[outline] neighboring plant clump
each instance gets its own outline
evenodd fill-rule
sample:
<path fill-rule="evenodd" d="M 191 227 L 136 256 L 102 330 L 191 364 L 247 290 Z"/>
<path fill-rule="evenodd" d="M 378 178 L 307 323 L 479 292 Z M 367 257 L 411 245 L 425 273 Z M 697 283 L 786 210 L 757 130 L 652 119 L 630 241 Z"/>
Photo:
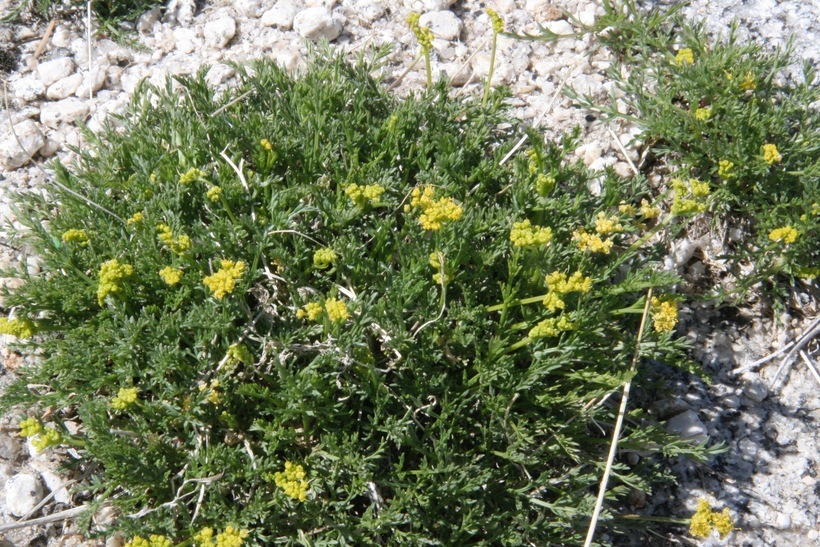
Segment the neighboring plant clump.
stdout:
<path fill-rule="evenodd" d="M 600 459 L 615 413 L 608 396 L 631 377 L 630 365 L 648 287 L 655 290 L 640 355 L 683 364 L 683 344 L 675 338 L 677 276 L 657 270 L 663 248 L 647 243 L 666 226 L 643 177 L 628 181 L 569 162 L 578 133 L 551 144 L 531 132 L 532 146 L 501 167 L 498 161 L 511 149 L 516 123 L 506 116 L 499 91 L 483 99 L 454 100 L 443 82 L 403 101 L 391 96 L 370 75 L 377 65 L 361 62 L 353 66 L 320 51 L 297 79 L 268 61 L 237 68 L 243 83 L 220 97 L 204 84 L 204 76 L 180 78 L 163 89 L 143 85 L 117 127 L 88 138 L 91 144 L 71 170 L 54 163 L 61 189 L 18 195 L 19 218 L 27 229 L 12 234 L 12 243 L 29 245 L 43 261 L 43 275 L 7 271 L 25 282 L 7 298 L 12 314 L 3 331 L 36 338 L 21 340 L 22 347 L 40 352 L 43 362 L 23 372 L 2 398 L 2 409 L 19 412 L 22 434 L 35 438 L 38 448 L 72 446 L 68 466 L 87 472 L 82 487 L 99 504 L 113 504 L 130 545 L 347 544 L 572 544 L 582 541 L 600 476 Z M 682 442 L 638 408 L 629 412 L 620 448 L 644 454 L 637 465 L 617 460 L 602 527 L 615 532 L 626 526 L 624 499 L 631 488 L 650 493 L 655 482 L 669 480 L 660 455 L 709 456 L 707 448 Z"/>
<path fill-rule="evenodd" d="M 614 51 L 620 61 L 613 64 L 608 74 L 619 84 L 631 113 L 618 112 L 616 104 L 602 107 L 610 118 L 628 118 L 644 128 L 641 139 L 650 145 L 655 160 L 659 160 L 673 202 L 671 206 L 704 213 L 704 219 L 720 229 L 724 243 L 731 276 L 710 295 L 737 303 L 754 292 L 785 296 L 789 286 L 799 282 L 805 287 L 820 275 L 820 110 L 817 106 L 820 96 L 816 73 L 810 62 L 804 62 L 802 74 L 789 79 L 785 70 L 795 65 L 790 46 L 770 52 L 752 44 L 738 44 L 734 27 L 728 36 L 711 40 L 701 23 L 689 24 L 674 10 L 653 10 L 647 14 L 637 11 L 633 2 L 617 7 L 607 2 L 607 15 L 585 31 L 597 33 L 606 28 L 602 41 Z M 700 206 L 679 191 L 709 198 Z M 591 97 L 580 98 L 570 91 L 585 107 L 597 106 Z"/>

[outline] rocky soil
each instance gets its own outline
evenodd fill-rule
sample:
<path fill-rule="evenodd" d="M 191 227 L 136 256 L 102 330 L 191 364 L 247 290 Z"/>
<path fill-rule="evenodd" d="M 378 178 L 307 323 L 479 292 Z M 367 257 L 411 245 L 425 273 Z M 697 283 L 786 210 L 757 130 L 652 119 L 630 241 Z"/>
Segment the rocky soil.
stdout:
<path fill-rule="evenodd" d="M 561 35 L 574 29 L 558 8 L 563 8 L 588 25 L 603 12 L 600 0 L 395 0 L 213 0 L 196 5 L 190 0 L 171 0 L 168 12 L 148 12 L 137 22 L 137 49 L 94 37 L 89 45 L 83 20 L 58 21 L 49 34 L 48 21 L 0 26 L 0 44 L 16 44 L 21 54 L 19 65 L 7 73 L 0 112 L 0 222 L 15 224 L 8 191 L 13 190 L 48 191 L 49 177 L 40 167 L 54 156 L 70 163 L 72 146 L 82 147 L 83 141 L 76 119 L 95 129 L 124 106 L 141 80 L 163 83 L 168 75 L 207 70 L 207 80 L 214 86 L 231 86 L 236 75 L 229 62 L 270 56 L 289 69 L 298 70 L 306 58 L 308 42 L 323 39 L 351 54 L 387 44 L 393 48 L 383 74 L 386 81 L 396 81 L 413 60 L 418 48 L 404 20 L 410 11 L 419 11 L 434 33 L 434 72 L 448 75 L 457 93 L 478 94 L 489 67 L 489 22 L 484 7 L 496 8 L 512 31 L 536 33 L 538 23 Z M 725 543 L 735 545 L 820 545 L 820 488 L 817 478 L 820 471 L 820 377 L 800 357 L 774 382 L 776 373 L 792 342 L 808 331 L 804 348 L 806 359 L 818 362 L 816 295 L 807 292 L 796 305 L 803 313 L 790 315 L 759 306 L 734 312 L 693 305 L 682 311 L 681 331 L 692 340 L 694 356 L 712 376 L 711 385 L 659 365 L 648 370 L 672 383 L 667 393 L 649 393 L 655 415 L 683 436 L 725 443 L 729 449 L 706 466 L 679 461 L 671 467 L 681 484 L 634 500 L 636 513 L 688 519 L 703 495 L 718 508 L 729 507 L 739 527 Z M 604 50 L 591 55 L 592 37 L 547 43 L 501 39 L 494 83 L 511 86 L 514 114 L 542 129 L 548 139 L 576 125 L 584 126 L 584 144 L 577 152 L 586 164 L 598 170 L 608 165 L 627 178 L 631 171 L 624 154 L 636 162 L 643 144 L 633 139 L 638 129 L 622 123 L 605 126 L 590 112 L 576 109 L 559 93 L 564 84 L 603 100 L 614 89 L 603 73 L 611 62 Z M 68 491 L 73 479 L 58 472 L 58 460 L 71 454 L 50 451 L 39 455 L 17 436 L 17 416 L 0 419 L 0 547 L 17 546 L 122 545 L 120 537 L 83 541 L 71 510 L 84 502 L 82 492 Z M 820 60 L 820 1 L 794 2 L 771 0 L 696 0 L 684 9 L 689 16 L 705 18 L 710 31 L 725 32 L 733 18 L 738 18 L 740 40 L 759 40 L 769 46 L 782 45 L 790 33 L 797 32 L 796 53 L 816 65 Z M 669 263 L 691 277 L 719 252 L 709 235 L 671 250 Z M 39 272 L 38 260 L 23 250 L 0 246 L 0 267 L 22 263 L 33 273 Z M 30 356 L 17 355 L 1 340 L 0 388 Z M 425 77 L 421 64 L 401 79 L 397 93 L 423 88 Z M 659 545 L 695 543 L 682 534 L 651 539 Z M 0 16 L 17 2 L 0 0 Z M 786 352 L 764 363 L 758 360 L 784 348 Z M 21 525 L 43 518 L 51 521 L 39 526 Z M 111 515 L 97 514 L 95 524 L 104 524 Z M 18 280 L 5 278 L 0 283 L 12 287 Z"/>

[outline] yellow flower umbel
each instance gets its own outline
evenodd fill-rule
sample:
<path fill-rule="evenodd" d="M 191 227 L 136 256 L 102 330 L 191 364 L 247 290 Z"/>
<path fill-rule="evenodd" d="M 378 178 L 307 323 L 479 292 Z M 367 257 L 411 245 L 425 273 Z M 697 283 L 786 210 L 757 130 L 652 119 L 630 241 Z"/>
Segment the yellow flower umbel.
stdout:
<path fill-rule="evenodd" d="M 433 34 L 429 28 L 420 26 L 420 14 L 416 12 L 411 12 L 406 19 L 411 30 L 415 36 L 421 47 L 422 53 L 425 59 L 427 78 L 427 84 L 428 88 L 432 86 L 432 72 L 430 58 L 430 52 L 432 48 Z"/>
<path fill-rule="evenodd" d="M 338 300 L 335 298 L 328 298 L 325 302 L 325 310 L 327 313 L 329 319 L 333 322 L 342 322 L 348 318 L 349 318 L 349 313 L 346 304 L 342 301 Z"/>
<path fill-rule="evenodd" d="M 515 247 L 520 247 L 542 245 L 548 244 L 553 239 L 553 233 L 551 227 L 546 227 L 532 226 L 528 219 L 523 221 L 514 223 L 510 233 L 510 240 Z"/>
<path fill-rule="evenodd" d="M 359 185 L 354 183 L 349 185 L 345 188 L 345 192 L 354 204 L 360 207 L 365 207 L 366 205 L 378 202 L 381 195 L 385 192 L 385 188 L 380 185 Z"/>
<path fill-rule="evenodd" d="M 543 301 L 544 306 L 551 311 L 565 308 L 565 303 L 562 297 L 568 293 L 575 292 L 586 293 L 590 291 L 592 286 L 592 281 L 591 277 L 586 277 L 579 271 L 574 272 L 571 276 L 559 271 L 555 271 L 544 277 L 548 287 L 548 292 Z"/>
<path fill-rule="evenodd" d="M 144 213 L 142 212 L 138 212 L 133 215 L 127 219 L 126 223 L 129 225 L 137 224 L 143 221 L 144 219 Z"/>
<path fill-rule="evenodd" d="M 697 108 L 694 113 L 695 119 L 699 121 L 706 121 L 710 118 L 712 114 L 711 107 L 705 107 L 703 108 Z"/>
<path fill-rule="evenodd" d="M 337 257 L 336 253 L 332 249 L 328 248 L 323 248 L 316 251 L 313 256 L 313 266 L 319 269 L 323 269 L 327 268 L 335 262 Z"/>
<path fill-rule="evenodd" d="M 770 165 L 774 163 L 778 163 L 782 161 L 782 157 L 778 151 L 776 145 L 767 143 L 762 146 L 762 152 L 763 160 Z"/>
<path fill-rule="evenodd" d="M 10 335 L 22 339 L 29 338 L 38 332 L 36 324 L 26 319 L 9 319 L 4 317 L 0 319 L 0 334 Z"/>
<path fill-rule="evenodd" d="M 158 238 L 163 243 L 176 254 L 181 255 L 191 247 L 191 241 L 189 236 L 183 234 L 175 237 L 170 227 L 163 223 L 161 223 L 156 226 L 159 231 Z"/>
<path fill-rule="evenodd" d="M 134 271 L 133 265 L 127 264 L 120 264 L 117 259 L 112 259 L 102 264 L 100 268 L 99 277 L 99 282 L 97 294 L 99 303 L 101 306 L 106 297 L 111 294 L 116 294 L 122 291 L 121 283 L 124 279 L 133 275 Z"/>
<path fill-rule="evenodd" d="M 261 139 L 260 142 L 260 146 L 265 149 L 265 150 L 270 151 L 274 148 L 271 142 L 267 139 Z"/>
<path fill-rule="evenodd" d="M 553 191 L 556 185 L 557 181 L 553 176 L 542 173 L 539 173 L 536 177 L 534 185 L 536 191 L 538 195 L 542 196 L 546 196 Z"/>
<path fill-rule="evenodd" d="M 753 91 L 756 89 L 757 85 L 754 74 L 751 72 L 746 72 L 744 79 L 740 86 L 744 91 Z"/>
<path fill-rule="evenodd" d="M 19 423 L 20 431 L 20 435 L 27 438 L 36 436 L 43 432 L 43 427 L 40 421 L 36 418 L 31 417 L 20 421 Z"/>
<path fill-rule="evenodd" d="M 784 226 L 770 231 L 768 238 L 773 242 L 783 242 L 787 244 L 794 243 L 800 234 L 800 232 L 791 226 Z"/>
<path fill-rule="evenodd" d="M 734 176 L 733 170 L 734 166 L 734 163 L 728 160 L 720 160 L 718 166 L 718 175 L 721 179 L 728 180 Z"/>
<path fill-rule="evenodd" d="M 609 254 L 614 244 L 611 238 L 603 239 L 598 235 L 586 233 L 582 228 L 573 232 L 573 239 L 575 240 L 579 250 L 583 252 L 599 252 L 605 254 Z"/>
<path fill-rule="evenodd" d="M 432 274 L 432 278 L 435 283 L 439 285 L 448 285 L 452 278 L 451 272 L 447 267 L 444 253 L 436 251 L 429 255 L 429 264 L 437 273 Z M 442 272 L 444 275 L 442 278 Z"/>
<path fill-rule="evenodd" d="M 284 472 L 278 472 L 274 474 L 274 481 L 277 487 L 281 488 L 289 497 L 296 499 L 303 502 L 307 497 L 308 483 L 305 479 L 306 473 L 302 465 L 296 464 L 286 460 Z"/>
<path fill-rule="evenodd" d="M 85 230 L 77 229 L 70 229 L 62 234 L 62 238 L 63 242 L 68 243 L 76 243 L 77 245 L 84 246 L 88 245 L 89 241 L 89 237 Z"/>
<path fill-rule="evenodd" d="M 221 267 L 217 272 L 203 279 L 203 284 L 211 290 L 216 299 L 221 300 L 227 294 L 231 293 L 236 288 L 236 283 L 241 277 L 246 269 L 246 265 L 243 261 L 221 260 L 220 263 Z"/>
<path fill-rule="evenodd" d="M 664 300 L 657 297 L 652 297 L 650 304 L 650 310 L 654 328 L 658 332 L 668 332 L 673 330 L 678 320 L 678 314 L 676 302 L 669 300 Z"/>
<path fill-rule="evenodd" d="M 207 190 L 206 195 L 207 199 L 212 202 L 216 202 L 220 200 L 223 192 L 222 188 L 219 186 L 212 186 Z"/>
<path fill-rule="evenodd" d="M 221 395 L 219 392 L 219 388 L 220 384 L 219 380 L 216 379 L 209 382 L 200 382 L 198 385 L 198 389 L 201 394 L 206 392 L 206 400 L 214 405 L 219 405 L 221 402 Z"/>
<path fill-rule="evenodd" d="M 646 199 L 642 199 L 640 208 L 640 212 L 644 219 L 653 219 L 659 217 L 661 212 L 660 208 L 651 205 Z"/>
<path fill-rule="evenodd" d="M 137 403 L 138 399 L 138 390 L 134 387 L 129 388 L 120 388 L 117 396 L 113 397 L 110 402 L 110 405 L 112 409 L 119 411 L 125 410 Z"/>
<path fill-rule="evenodd" d="M 173 544 L 170 539 L 162 535 L 152 534 L 147 539 L 140 536 L 134 536 L 130 541 L 126 543 L 124 547 L 172 547 Z"/>
<path fill-rule="evenodd" d="M 695 537 L 700 538 L 705 538 L 711 535 L 713 530 L 717 531 L 721 539 L 723 539 L 734 530 L 734 525 L 728 508 L 724 508 L 720 513 L 713 511 L 709 502 L 701 498 L 698 503 L 697 509 L 691 520 L 690 527 L 690 534 Z"/>
<path fill-rule="evenodd" d="M 680 179 L 672 179 L 670 184 L 673 190 L 673 202 L 670 208 L 670 212 L 674 215 L 680 215 L 690 213 L 698 213 L 706 210 L 707 207 L 702 198 L 709 197 L 710 191 L 708 183 L 699 181 L 698 179 L 689 179 L 688 184 Z"/>
<path fill-rule="evenodd" d="M 681 48 L 677 53 L 675 57 L 675 64 L 682 66 L 690 65 L 694 64 L 694 56 L 693 51 L 689 48 Z"/>
<path fill-rule="evenodd" d="M 201 179 L 205 177 L 206 173 L 200 169 L 194 168 L 190 168 L 187 172 L 180 176 L 179 181 L 179 185 L 186 185 Z"/>
<path fill-rule="evenodd" d="M 52 446 L 56 446 L 61 444 L 63 440 L 61 433 L 55 429 L 50 427 L 44 427 L 40 433 L 31 441 L 31 445 L 39 452 L 44 450 Z"/>
<path fill-rule="evenodd" d="M 169 266 L 160 270 L 158 273 L 163 280 L 167 285 L 172 286 L 180 282 L 183 274 L 183 270 Z"/>
<path fill-rule="evenodd" d="M 440 230 L 444 222 L 459 220 L 462 216 L 464 210 L 451 198 L 447 197 L 434 200 L 435 190 L 434 186 L 426 185 L 423 191 L 419 188 L 414 188 L 411 194 L 411 203 L 405 207 L 405 212 L 409 212 L 416 208 L 420 208 L 422 212 L 418 220 L 422 227 L 426 230 L 435 231 Z"/>
<path fill-rule="evenodd" d="M 306 318 L 311 321 L 315 321 L 319 319 L 323 312 L 323 308 L 318 302 L 312 302 L 305 305 L 304 307 L 297 310 L 296 314 L 298 318 Z"/>
<path fill-rule="evenodd" d="M 596 233 L 600 235 L 605 235 L 622 232 L 624 229 L 617 216 L 607 217 L 604 212 L 599 212 L 595 221 L 596 229 Z"/>
<path fill-rule="evenodd" d="M 533 339 L 548 337 L 557 337 L 561 332 L 573 330 L 575 326 L 566 314 L 559 317 L 546 319 L 540 322 L 530 330 L 528 336 Z"/>

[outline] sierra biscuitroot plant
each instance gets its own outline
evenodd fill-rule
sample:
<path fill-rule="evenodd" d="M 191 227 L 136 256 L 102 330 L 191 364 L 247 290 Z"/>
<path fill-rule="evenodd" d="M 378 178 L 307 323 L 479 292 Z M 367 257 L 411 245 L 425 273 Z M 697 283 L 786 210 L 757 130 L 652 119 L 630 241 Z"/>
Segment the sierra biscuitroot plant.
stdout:
<path fill-rule="evenodd" d="M 0 399 L 38 449 L 69 450 L 65 466 L 76 471 L 76 490 L 91 500 L 83 530 L 91 535 L 120 529 L 131 545 L 263 545 L 578 544 L 586 532 L 617 407 L 611 395 L 635 374 L 630 369 L 647 290 L 653 288 L 648 323 L 639 347 L 640 356 L 685 365 L 684 346 L 676 336 L 678 277 L 658 268 L 667 225 L 689 219 L 693 212 L 663 213 L 643 176 L 623 181 L 612 172 L 592 173 L 572 159 L 578 132 L 551 143 L 531 131 L 530 146 L 500 165 L 518 135 L 498 90 L 483 98 L 452 99 L 444 82 L 401 101 L 371 77 L 382 57 L 352 65 L 320 49 L 296 78 L 267 60 L 236 67 L 242 83 L 219 95 L 198 76 L 177 78 L 163 87 L 141 84 L 129 109 L 100 134 L 85 133 L 89 144 L 74 165 L 51 164 L 60 186 L 16 195 L 19 220 L 25 228 L 9 231 L 10 244 L 32 248 L 42 261 L 41 272 L 3 272 L 23 280 L 6 298 L 10 314 L 2 329 L 20 336 L 19 347 L 39 356 Z M 662 462 L 665 456 L 708 457 L 708 450 L 672 437 L 642 409 L 629 406 L 599 528 L 617 534 L 632 524 L 624 497 L 669 479 Z M 106 531 L 92 527 L 90 517 L 99 506 L 112 506 L 117 517 Z"/>

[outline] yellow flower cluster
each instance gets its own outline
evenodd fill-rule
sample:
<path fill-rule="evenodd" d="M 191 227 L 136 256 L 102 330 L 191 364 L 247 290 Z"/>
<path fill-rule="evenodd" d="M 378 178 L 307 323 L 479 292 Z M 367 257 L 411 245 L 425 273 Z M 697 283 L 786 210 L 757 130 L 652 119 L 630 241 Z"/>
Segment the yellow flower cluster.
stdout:
<path fill-rule="evenodd" d="M 306 473 L 302 465 L 296 464 L 286 460 L 284 472 L 278 472 L 274 474 L 274 481 L 277 487 L 281 488 L 288 496 L 303 502 L 307 497 L 308 483 L 305 479 Z"/>
<path fill-rule="evenodd" d="M 183 270 L 169 266 L 160 270 L 158 273 L 165 283 L 172 286 L 180 282 L 183 274 Z"/>
<path fill-rule="evenodd" d="M 323 269 L 327 268 L 336 261 L 337 255 L 332 249 L 328 248 L 323 248 L 314 252 L 313 259 L 313 264 L 316 268 Z"/>
<path fill-rule="evenodd" d="M 427 185 L 423 191 L 418 187 L 413 190 L 411 194 L 411 203 L 405 207 L 405 213 L 415 208 L 421 208 L 422 213 L 419 217 L 419 222 L 424 229 L 435 231 L 441 229 L 443 223 L 447 221 L 453 221 L 458 220 L 462 217 L 463 211 L 461 207 L 451 198 L 447 197 L 434 200 L 435 190 L 433 186 Z"/>
<path fill-rule="evenodd" d="M 183 234 L 175 237 L 170 227 L 163 223 L 161 223 L 156 226 L 159 231 L 158 238 L 163 243 L 175 253 L 181 255 L 191 247 L 191 241 L 189 236 Z"/>
<path fill-rule="evenodd" d="M 46 449 L 52 446 L 56 446 L 62 443 L 63 438 L 60 432 L 53 428 L 49 427 L 44 427 L 40 433 L 32 440 L 31 444 L 38 452 Z"/>
<path fill-rule="evenodd" d="M 694 113 L 695 119 L 699 121 L 704 121 L 708 120 L 711 116 L 712 112 L 711 107 L 706 107 L 702 108 L 697 108 Z"/>
<path fill-rule="evenodd" d="M 334 322 L 340 322 L 349 318 L 349 313 L 346 304 L 342 301 L 338 300 L 335 298 L 328 298 L 325 302 L 325 310 L 327 313 L 329 319 Z"/>
<path fill-rule="evenodd" d="M 385 191 L 384 187 L 380 185 L 359 185 L 354 183 L 349 185 L 345 188 L 345 193 L 353 202 L 357 206 L 363 207 L 370 203 L 376 202 Z"/>
<path fill-rule="evenodd" d="M 26 319 L 9 319 L 4 317 L 0 319 L 0 334 L 10 335 L 22 339 L 29 338 L 37 333 L 37 326 L 32 322 Z"/>
<path fill-rule="evenodd" d="M 21 437 L 32 437 L 37 435 L 41 433 L 44 429 L 41 423 L 37 418 L 32 417 L 19 421 L 20 433 Z"/>
<path fill-rule="evenodd" d="M 171 547 L 172 543 L 170 539 L 162 535 L 152 534 L 147 539 L 140 536 L 134 536 L 130 541 L 126 543 L 124 547 Z"/>
<path fill-rule="evenodd" d="M 214 537 L 214 530 L 209 527 L 204 528 L 196 534 L 192 538 L 196 543 L 198 547 L 240 547 L 248 536 L 248 531 L 239 529 L 228 525 L 225 529 Z"/>
<path fill-rule="evenodd" d="M 124 410 L 136 404 L 138 400 L 138 390 L 134 387 L 129 388 L 120 388 L 117 395 L 111 399 L 110 404 L 111 408 L 118 411 Z"/>
<path fill-rule="evenodd" d="M 85 230 L 77 229 L 70 229 L 62 234 L 62 238 L 63 242 L 70 243 L 76 243 L 81 246 L 85 246 L 89 243 L 89 238 Z"/>
<path fill-rule="evenodd" d="M 254 362 L 254 357 L 250 350 L 243 344 L 237 343 L 229 346 L 227 353 L 227 363 L 231 365 L 236 365 L 241 362 L 247 365 L 252 365 Z"/>
<path fill-rule="evenodd" d="M 440 252 L 436 251 L 429 255 L 429 265 L 438 273 L 432 274 L 432 279 L 436 284 L 441 285 L 442 283 L 442 273 L 444 273 L 443 284 L 449 284 L 452 278 L 451 272 L 447 268 L 444 254 Z M 444 264 L 444 268 L 442 270 L 442 264 Z"/>
<path fill-rule="evenodd" d="M 661 210 L 657 207 L 652 206 L 645 198 L 641 202 L 640 211 L 642 216 L 646 219 L 652 219 L 656 218 L 660 216 Z"/>
<path fill-rule="evenodd" d="M 734 176 L 733 170 L 734 166 L 734 163 L 728 160 L 720 160 L 718 166 L 718 176 L 722 179 L 726 180 Z"/>
<path fill-rule="evenodd" d="M 211 201 L 211 202 L 215 202 L 219 201 L 222 195 L 223 191 L 220 186 L 212 186 L 207 190 L 206 195 L 207 199 Z"/>
<path fill-rule="evenodd" d="M 598 252 L 606 254 L 609 254 L 614 244 L 611 238 L 603 239 L 598 235 L 586 233 L 582 228 L 573 232 L 573 238 L 577 243 L 578 248 L 583 252 Z"/>
<path fill-rule="evenodd" d="M 323 312 L 323 308 L 319 303 L 315 302 L 310 302 L 296 312 L 298 318 L 306 318 L 311 321 L 316 321 L 320 317 Z"/>
<path fill-rule="evenodd" d="M 724 508 L 720 513 L 713 511 L 709 502 L 704 499 L 700 499 L 696 511 L 691 520 L 690 527 L 690 532 L 692 536 L 700 538 L 708 537 L 712 532 L 713 529 L 718 531 L 720 538 L 724 539 L 728 534 L 734 530 L 734 525 L 728 508 Z"/>
<path fill-rule="evenodd" d="M 144 213 L 142 212 L 138 212 L 133 215 L 127 219 L 126 224 L 131 225 L 136 224 L 142 222 L 144 219 Z"/>
<path fill-rule="evenodd" d="M 631 204 L 624 202 L 626 201 L 621 201 L 619 205 L 619 211 L 623 214 L 634 216 L 637 214 L 635 207 Z"/>
<path fill-rule="evenodd" d="M 265 149 L 265 150 L 270 151 L 274 148 L 273 147 L 272 143 L 267 139 L 261 139 L 260 142 L 260 146 Z"/>
<path fill-rule="evenodd" d="M 190 168 L 187 172 L 181 175 L 179 179 L 179 184 L 186 185 L 196 181 L 205 177 L 206 173 L 200 169 L 194 168 Z"/>
<path fill-rule="evenodd" d="M 674 329 L 678 319 L 678 314 L 676 302 L 669 300 L 663 300 L 657 297 L 652 297 L 650 304 L 650 309 L 655 331 L 660 332 L 668 332 Z"/>
<path fill-rule="evenodd" d="M 541 173 L 536 176 L 535 183 L 535 189 L 537 193 L 541 196 L 545 196 L 552 192 L 556 185 L 556 179 L 552 176 L 545 174 Z"/>
<path fill-rule="evenodd" d="M 220 260 L 221 267 L 217 272 L 203 279 L 203 283 L 212 291 L 215 298 L 221 300 L 225 295 L 230 293 L 235 289 L 237 280 L 241 278 L 246 269 L 246 265 L 244 261 Z"/>
<path fill-rule="evenodd" d="M 689 48 L 681 48 L 677 53 L 675 59 L 675 63 L 682 66 L 694 64 L 694 56 L 693 51 Z"/>
<path fill-rule="evenodd" d="M 762 155 L 765 162 L 769 164 L 778 163 L 782 161 L 782 156 L 778 151 L 776 145 L 768 143 L 762 146 Z"/>
<path fill-rule="evenodd" d="M 124 279 L 133 275 L 134 269 L 132 265 L 128 264 L 120 264 L 116 258 L 103 263 L 100 268 L 99 277 L 99 282 L 97 296 L 101 306 L 106 296 L 121 292 L 122 288 L 121 283 Z"/>
<path fill-rule="evenodd" d="M 485 10 L 488 15 L 491 21 L 494 33 L 497 34 L 504 32 L 505 25 L 503 20 L 499 14 L 495 10 L 488 8 Z"/>
<path fill-rule="evenodd" d="M 573 330 L 575 326 L 566 314 L 559 317 L 546 319 L 540 322 L 529 331 L 529 337 L 533 339 L 548 337 L 557 337 L 561 332 L 566 331 Z"/>
<path fill-rule="evenodd" d="M 578 292 L 585 293 L 590 291 L 592 286 L 592 281 L 591 277 L 584 277 L 579 270 L 569 276 L 561 271 L 556 271 L 546 275 L 545 280 L 548 286 L 548 292 L 543 301 L 544 306 L 551 311 L 565 308 L 565 303 L 562 297 L 567 294 L 573 292 Z"/>
<path fill-rule="evenodd" d="M 745 91 L 754 91 L 757 86 L 753 72 L 747 72 L 744 78 L 744 80 L 741 84 L 741 88 Z"/>
<path fill-rule="evenodd" d="M 424 51 L 429 51 L 432 47 L 433 36 L 432 32 L 429 28 L 420 26 L 420 14 L 417 12 L 411 12 L 406 19 L 411 30 Z"/>
<path fill-rule="evenodd" d="M 607 217 L 604 212 L 599 212 L 595 221 L 596 231 L 599 235 L 609 235 L 607 234 L 622 232 L 624 229 L 617 216 Z"/>
<path fill-rule="evenodd" d="M 198 385 L 198 389 L 201 394 L 207 391 L 206 400 L 211 403 L 215 405 L 219 405 L 221 401 L 221 395 L 219 392 L 219 388 L 220 384 L 219 380 L 216 379 L 209 382 L 200 382 Z"/>
<path fill-rule="evenodd" d="M 784 227 L 777 228 L 771 231 L 768 236 L 771 241 L 776 242 L 783 242 L 787 244 L 790 244 L 794 242 L 800 234 L 800 232 L 794 228 L 789 226 L 782 226 Z"/>
<path fill-rule="evenodd" d="M 710 189 L 707 182 L 702 182 L 696 179 L 689 179 L 688 183 L 680 179 L 671 179 L 671 185 L 674 195 L 672 205 L 670 209 L 671 213 L 675 215 L 679 215 L 689 213 L 697 213 L 706 210 L 707 206 L 702 199 L 708 197 L 710 193 Z"/>
<path fill-rule="evenodd" d="M 523 221 L 514 223 L 510 235 L 510 240 L 515 247 L 520 247 L 540 245 L 546 245 L 553 239 L 553 233 L 551 227 L 546 227 L 532 226 L 528 219 Z"/>

